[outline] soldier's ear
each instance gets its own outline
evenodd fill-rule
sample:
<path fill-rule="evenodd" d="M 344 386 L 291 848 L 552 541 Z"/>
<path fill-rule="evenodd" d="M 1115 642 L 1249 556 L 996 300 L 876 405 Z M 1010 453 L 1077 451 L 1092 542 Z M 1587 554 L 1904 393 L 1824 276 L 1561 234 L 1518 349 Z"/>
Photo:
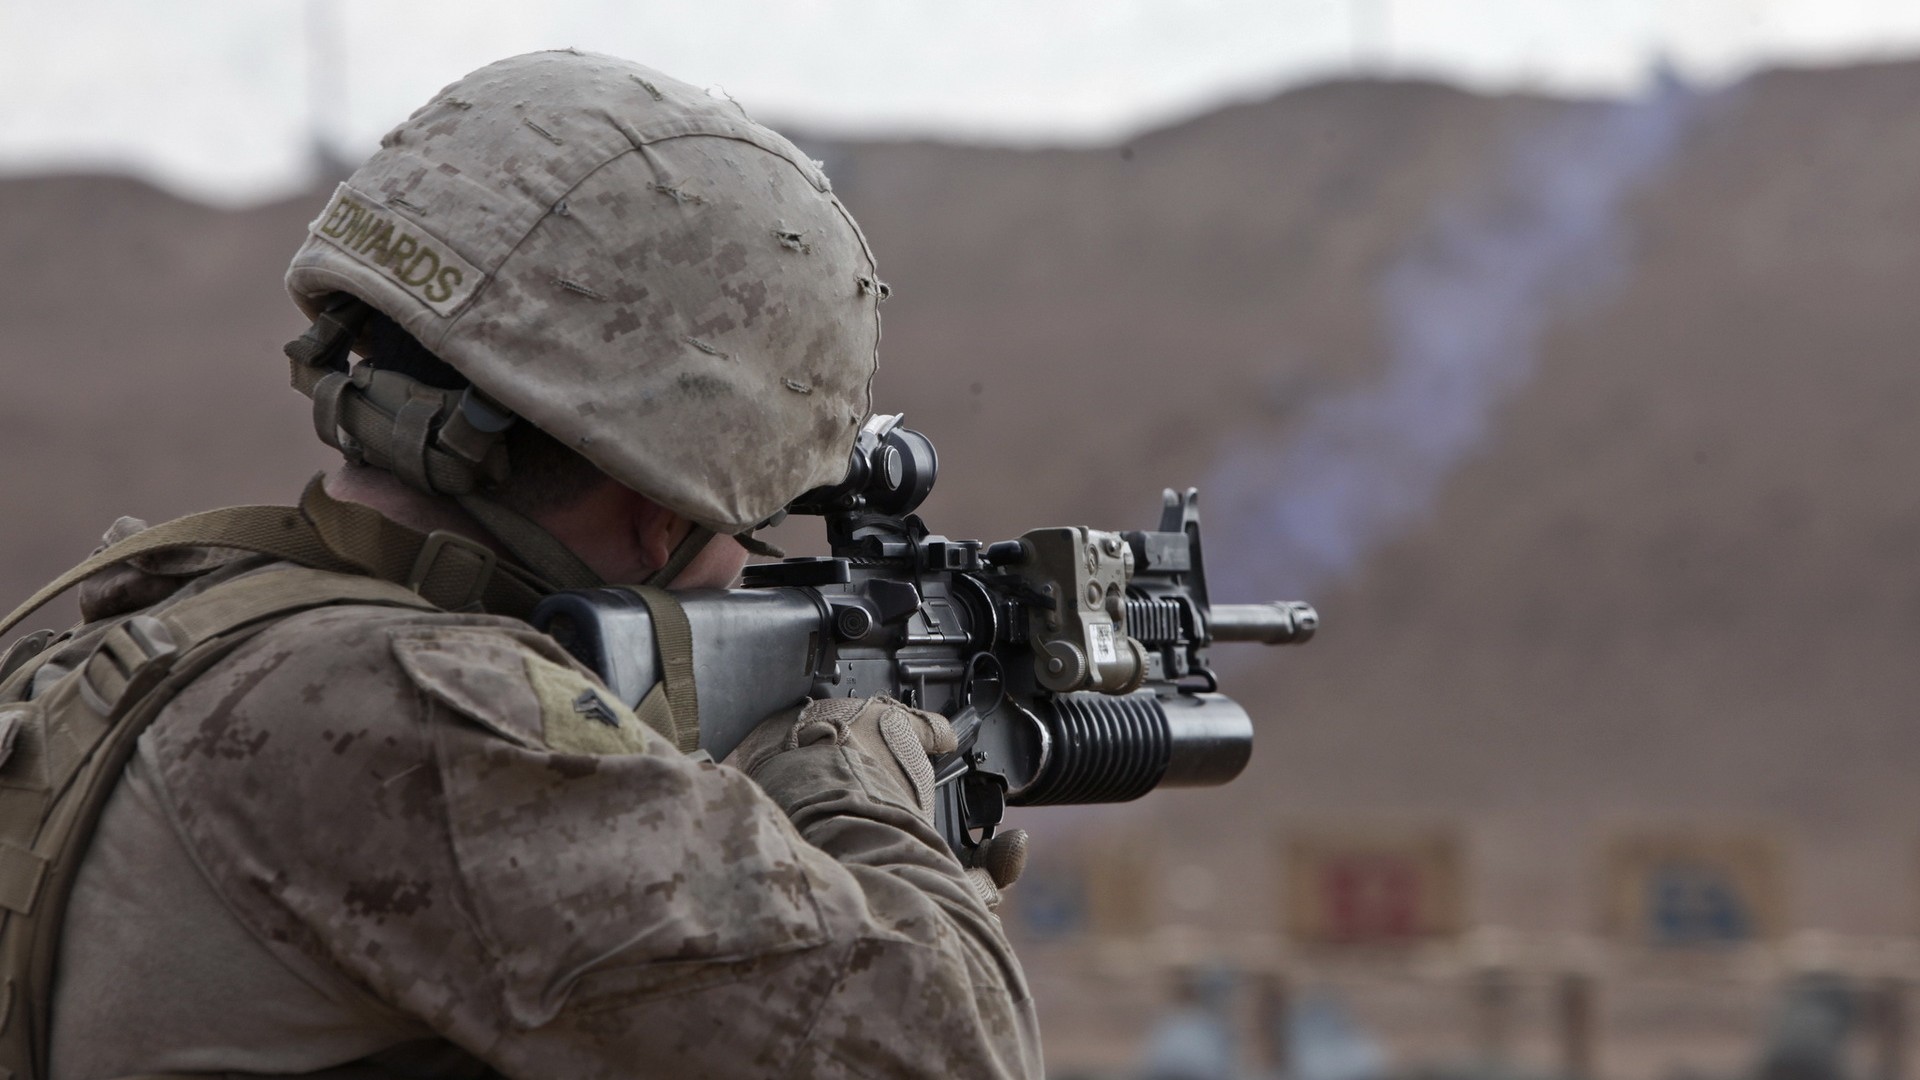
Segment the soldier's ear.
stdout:
<path fill-rule="evenodd" d="M 640 556 L 650 568 L 659 568 L 667 563 L 680 539 L 691 526 L 691 522 L 677 513 L 635 493 L 630 514 L 631 536 Z"/>

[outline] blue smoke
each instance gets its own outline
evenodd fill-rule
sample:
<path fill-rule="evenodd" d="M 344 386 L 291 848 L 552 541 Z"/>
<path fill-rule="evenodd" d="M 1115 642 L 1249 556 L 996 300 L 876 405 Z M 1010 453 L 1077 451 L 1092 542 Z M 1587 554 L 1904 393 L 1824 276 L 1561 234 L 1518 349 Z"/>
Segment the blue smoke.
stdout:
<path fill-rule="evenodd" d="M 1628 270 L 1623 214 L 1628 197 L 1665 168 L 1705 99 L 1672 80 L 1664 80 L 1648 97 L 1618 103 L 1569 105 L 1553 120 L 1517 135 L 1490 183 L 1436 211 L 1427 230 L 1380 280 L 1377 304 L 1389 355 L 1384 374 L 1372 385 L 1314 402 L 1288 436 L 1248 440 L 1227 453 L 1202 488 L 1212 579 L 1240 594 L 1217 599 L 1299 598 L 1352 574 L 1372 551 L 1427 514 L 1447 476 L 1484 440 L 1493 411 L 1531 376 L 1543 333 L 1557 316 L 1607 300 Z"/>

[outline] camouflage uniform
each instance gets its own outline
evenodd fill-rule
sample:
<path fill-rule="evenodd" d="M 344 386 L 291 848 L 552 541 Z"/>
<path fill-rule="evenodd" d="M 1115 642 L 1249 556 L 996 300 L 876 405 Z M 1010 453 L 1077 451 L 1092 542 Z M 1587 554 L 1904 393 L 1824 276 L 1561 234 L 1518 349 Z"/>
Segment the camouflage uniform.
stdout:
<path fill-rule="evenodd" d="M 349 605 L 310 609 L 273 623 L 186 684 L 143 733 L 77 871 L 55 969 L 50 1075 L 75 1080 L 167 1073 L 362 1076 L 1036 1076 L 1039 1040 L 1026 984 L 987 901 L 926 820 L 920 773 L 887 734 L 898 768 L 839 738 L 781 741 L 747 773 L 685 756 L 528 625 L 505 617 Z M 566 584 L 499 531 L 474 493 L 501 469 L 496 420 L 532 422 L 620 482 L 716 533 L 748 531 L 808 487 L 838 480 L 869 398 L 883 294 L 868 247 L 815 164 L 728 102 L 624 61 L 567 52 L 515 58 L 473 73 L 404 122 L 317 218 L 287 281 L 328 345 L 289 352 L 323 440 L 427 493 L 457 499 L 520 558 L 515 572 Z M 279 571 L 271 558 L 190 548 L 97 577 L 82 606 L 94 621 L 148 613 Z M 381 311 L 474 384 L 465 396 L 347 374 L 338 358 L 352 332 L 328 320 L 341 293 Z M 34 688 L 61 687 L 102 635 L 82 629 L 31 675 Z"/>
<path fill-rule="evenodd" d="M 368 1076 L 1037 1076 L 1039 1038 L 1026 985 L 998 924 L 897 778 L 865 756 L 822 743 L 782 753 L 752 781 L 734 768 L 693 761 L 647 730 L 547 638 L 510 619 L 347 606 L 308 612 L 274 625 L 194 682 L 161 713 L 108 805 L 69 906 L 54 1009 L 53 1076 L 75 1080 L 153 1073 L 311 1073 L 353 1062 L 376 1062 Z M 259 568 L 248 558 L 186 582 L 181 597 Z M 620 720 L 614 727 L 576 707 L 584 693 Z M 54 657 L 39 677 L 50 681 L 81 657 Z M 89 615 L 116 613 L 95 593 Z"/>

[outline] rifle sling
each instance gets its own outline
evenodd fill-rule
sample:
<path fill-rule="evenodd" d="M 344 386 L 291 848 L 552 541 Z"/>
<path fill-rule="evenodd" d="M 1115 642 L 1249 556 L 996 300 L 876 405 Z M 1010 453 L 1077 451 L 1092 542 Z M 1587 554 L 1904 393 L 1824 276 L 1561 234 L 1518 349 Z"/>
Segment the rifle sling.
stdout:
<path fill-rule="evenodd" d="M 675 744 L 681 752 L 690 754 L 697 750 L 699 737 L 698 698 L 693 665 L 693 639 L 686 611 L 677 598 L 661 588 L 643 585 L 629 587 L 647 606 L 652 619 L 655 641 L 661 662 L 661 685 L 672 715 Z"/>

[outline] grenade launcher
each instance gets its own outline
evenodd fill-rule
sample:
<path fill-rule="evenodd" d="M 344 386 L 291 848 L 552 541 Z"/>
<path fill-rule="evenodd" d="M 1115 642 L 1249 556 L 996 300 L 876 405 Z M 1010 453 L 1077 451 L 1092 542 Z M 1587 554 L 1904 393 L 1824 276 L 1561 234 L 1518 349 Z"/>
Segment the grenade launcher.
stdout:
<path fill-rule="evenodd" d="M 1302 644 L 1314 634 L 1318 615 L 1304 602 L 1210 605 L 1202 557 L 1196 492 L 1166 491 L 1160 524 L 1152 531 L 1105 532 L 1083 527 L 1042 528 L 990 546 L 931 534 L 914 511 L 931 491 L 938 463 L 933 444 L 894 415 L 873 417 L 860 432 L 843 482 L 803 494 L 788 512 L 824 516 L 833 554 L 748 566 L 742 588 L 678 593 L 690 629 L 701 749 L 718 761 L 768 716 L 814 697 L 887 695 L 951 719 L 959 750 L 936 761 L 936 824 L 964 864 L 1001 823 L 1006 806 L 1127 801 L 1158 786 L 1219 786 L 1237 777 L 1250 757 L 1253 727 L 1245 709 L 1219 692 L 1205 652 L 1214 641 Z M 556 594 L 540 604 L 532 621 L 601 675 L 607 686 L 632 707 L 659 681 L 661 664 L 653 620 L 643 599 L 629 590 L 605 588 Z"/>

